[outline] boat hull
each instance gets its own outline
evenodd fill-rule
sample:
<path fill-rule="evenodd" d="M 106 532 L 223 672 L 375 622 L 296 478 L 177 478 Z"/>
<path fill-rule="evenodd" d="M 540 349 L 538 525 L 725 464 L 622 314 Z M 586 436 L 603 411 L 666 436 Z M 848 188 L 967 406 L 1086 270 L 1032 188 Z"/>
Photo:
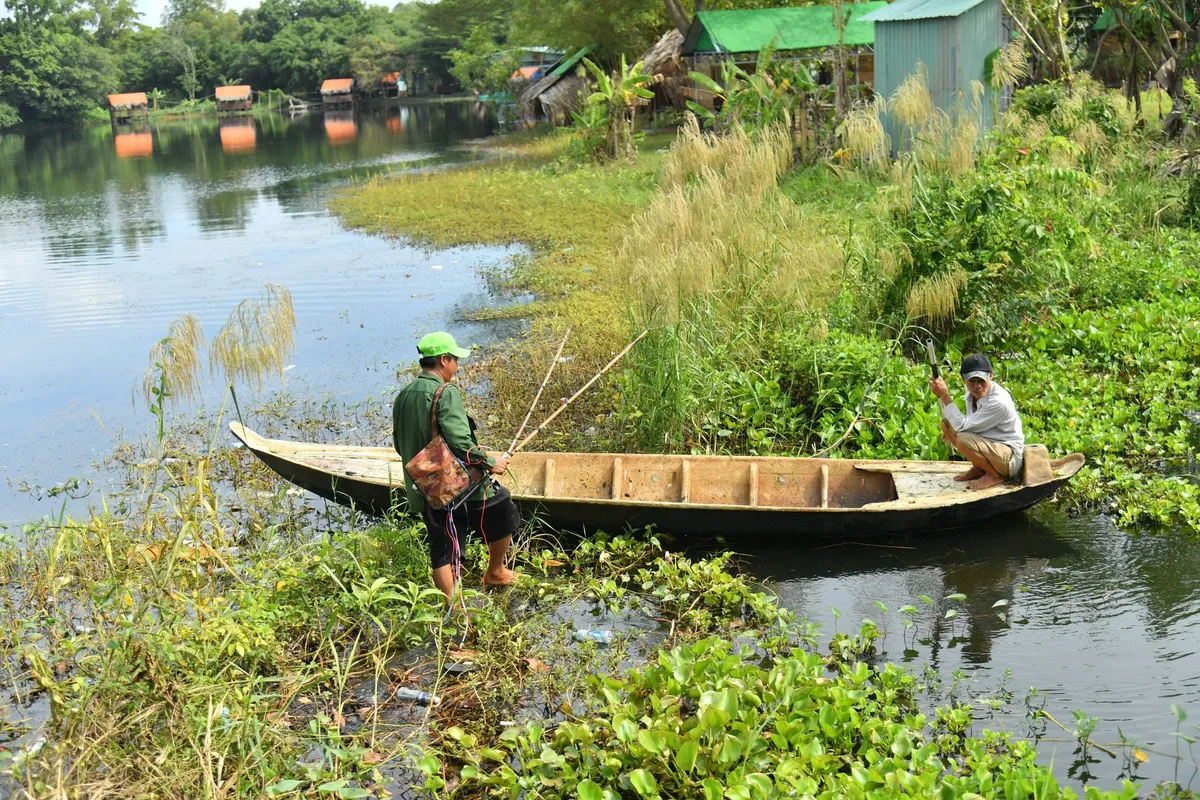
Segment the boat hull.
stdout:
<path fill-rule="evenodd" d="M 789 539 L 841 538 L 915 533 L 962 528 L 1027 509 L 1052 496 L 1074 473 L 1034 486 L 1015 487 L 1000 493 L 983 492 L 964 501 L 941 504 L 915 501 L 911 507 L 898 506 L 898 501 L 884 504 L 887 508 L 794 508 L 730 506 L 653 502 L 622 502 L 591 499 L 523 496 L 518 488 L 513 494 L 524 518 L 536 520 L 540 526 L 589 534 L 600 530 L 611 532 L 652 526 L 657 530 L 687 537 L 742 536 Z M 325 499 L 378 518 L 404 514 L 404 492 L 400 477 L 391 472 L 390 483 L 355 475 L 353 469 L 344 469 L 337 475 L 304 463 L 294 455 L 274 453 L 257 434 L 245 441 L 249 449 L 271 469 L 295 485 Z"/>

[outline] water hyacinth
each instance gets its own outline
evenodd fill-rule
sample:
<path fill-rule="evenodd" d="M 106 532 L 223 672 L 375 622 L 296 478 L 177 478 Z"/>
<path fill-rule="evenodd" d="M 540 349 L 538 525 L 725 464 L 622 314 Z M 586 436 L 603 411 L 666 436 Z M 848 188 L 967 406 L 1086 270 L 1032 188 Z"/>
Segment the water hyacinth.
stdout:
<path fill-rule="evenodd" d="M 295 346 L 296 317 L 290 292 L 280 284 L 266 283 L 259 298 L 242 300 L 230 315 L 226 324 L 213 339 L 209 354 L 210 370 L 214 376 L 220 371 L 231 386 L 239 377 L 259 389 L 267 376 L 273 373 L 282 378 L 284 367 Z"/>

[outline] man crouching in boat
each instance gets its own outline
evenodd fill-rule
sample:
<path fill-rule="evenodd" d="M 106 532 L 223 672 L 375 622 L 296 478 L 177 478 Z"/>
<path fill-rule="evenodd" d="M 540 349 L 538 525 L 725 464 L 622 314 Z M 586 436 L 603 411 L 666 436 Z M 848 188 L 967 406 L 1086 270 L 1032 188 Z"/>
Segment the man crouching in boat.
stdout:
<path fill-rule="evenodd" d="M 437 418 L 444 439 L 453 454 L 465 464 L 484 468 L 497 476 L 507 470 L 508 459 L 490 457 L 475 439 L 474 426 L 466 412 L 460 389 L 451 383 L 457 372 L 460 359 L 468 356 L 471 351 L 458 347 L 450 333 L 434 332 L 423 337 L 418 344 L 421 374 L 398 393 L 393 406 L 394 446 L 406 465 L 431 442 L 431 410 L 435 394 L 443 384 L 447 384 L 440 397 Z M 425 523 L 435 586 L 453 602 L 455 575 L 470 531 L 478 532 L 488 545 L 489 565 L 483 579 L 485 585 L 512 585 L 515 575 L 503 565 L 510 543 L 520 524 L 520 515 L 507 488 L 486 480 L 454 511 L 452 520 L 445 510 L 433 510 L 405 472 L 406 493 L 409 510 L 421 512 Z"/>
<path fill-rule="evenodd" d="M 984 354 L 975 354 L 964 358 L 960 371 L 966 385 L 966 415 L 959 409 L 951 397 L 944 379 L 938 377 L 930 380 L 930 388 L 942 403 L 942 437 L 973 465 L 969 471 L 955 477 L 955 481 L 969 481 L 969 487 L 978 490 L 987 489 L 1019 476 L 1023 461 L 1024 439 L 1022 423 L 1009 392 L 993 380 L 992 364 Z"/>

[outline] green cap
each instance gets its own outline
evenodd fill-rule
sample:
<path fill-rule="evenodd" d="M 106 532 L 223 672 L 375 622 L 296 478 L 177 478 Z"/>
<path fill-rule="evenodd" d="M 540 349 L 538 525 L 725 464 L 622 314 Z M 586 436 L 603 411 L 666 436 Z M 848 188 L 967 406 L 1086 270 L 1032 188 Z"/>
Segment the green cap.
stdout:
<path fill-rule="evenodd" d="M 452 335 L 446 332 L 439 331 L 427 334 L 418 342 L 418 351 L 422 357 L 434 357 L 449 354 L 461 359 L 467 357 L 471 354 L 471 350 L 458 347 L 456 342 Z"/>

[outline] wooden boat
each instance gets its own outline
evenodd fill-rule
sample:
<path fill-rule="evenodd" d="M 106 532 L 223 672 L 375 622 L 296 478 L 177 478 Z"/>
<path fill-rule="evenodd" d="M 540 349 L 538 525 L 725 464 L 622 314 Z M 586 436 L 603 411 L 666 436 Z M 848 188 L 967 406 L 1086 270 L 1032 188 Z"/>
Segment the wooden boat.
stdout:
<path fill-rule="evenodd" d="M 1009 483 L 979 492 L 952 478 L 970 467 L 962 462 L 897 461 L 774 457 L 658 455 L 522 452 L 514 456 L 501 482 L 509 488 L 526 518 L 534 516 L 550 527 L 586 532 L 648 526 L 677 534 L 745 534 L 817 536 L 855 536 L 957 528 L 1030 507 L 1052 495 L 1083 466 L 1084 456 L 1077 454 L 1050 461 L 1044 447 L 1032 444 L 1026 450 L 1026 476 L 1040 476 L 1021 485 Z M 233 421 L 231 430 L 259 459 L 285 479 L 321 497 L 382 516 L 403 501 L 403 462 L 392 448 L 316 444 L 267 439 Z"/>

